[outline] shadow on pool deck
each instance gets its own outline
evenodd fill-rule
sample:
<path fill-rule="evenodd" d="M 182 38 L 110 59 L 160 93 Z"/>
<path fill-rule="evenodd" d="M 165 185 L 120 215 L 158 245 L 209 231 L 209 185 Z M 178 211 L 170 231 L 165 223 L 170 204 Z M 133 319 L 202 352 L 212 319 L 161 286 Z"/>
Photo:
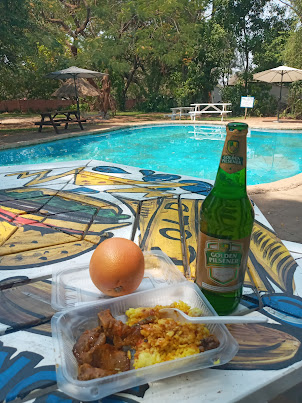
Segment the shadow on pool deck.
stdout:
<path fill-rule="evenodd" d="M 301 219 L 302 215 L 302 172 L 296 176 L 267 184 L 253 185 L 248 187 L 248 193 L 251 199 L 255 202 L 267 219 L 270 222 L 280 239 L 295 242 L 302 243 Z"/>
<path fill-rule="evenodd" d="M 37 120 L 37 117 L 24 118 L 5 118 L 4 114 L 0 119 L 0 150 L 3 149 L 24 146 L 37 143 L 41 143 L 58 139 L 87 135 L 104 131 L 130 126 L 150 124 L 192 124 L 191 120 L 185 120 L 179 121 L 162 119 L 163 114 L 146 115 L 136 117 L 126 116 L 117 116 L 108 120 L 104 120 L 93 118 L 85 124 L 83 132 L 76 126 L 71 126 L 70 130 L 61 129 L 57 135 L 52 128 L 44 128 L 40 134 L 33 122 Z M 302 173 L 291 178 L 286 179 L 268 184 L 249 186 L 248 193 L 274 228 L 277 234 L 280 239 L 294 242 L 302 243 L 301 219 L 302 215 Z M 281 120 L 280 124 L 273 118 L 247 118 L 247 120 L 241 119 L 248 124 L 250 128 L 268 129 L 275 130 L 300 130 L 302 133 L 302 121 Z M 219 124 L 226 124 L 232 119 L 228 119 L 223 122 L 206 120 L 197 123 L 214 125 Z M 24 128 L 30 131 L 11 132 L 8 130 L 17 127 Z M 7 126 L 8 131 L 4 132 Z"/>

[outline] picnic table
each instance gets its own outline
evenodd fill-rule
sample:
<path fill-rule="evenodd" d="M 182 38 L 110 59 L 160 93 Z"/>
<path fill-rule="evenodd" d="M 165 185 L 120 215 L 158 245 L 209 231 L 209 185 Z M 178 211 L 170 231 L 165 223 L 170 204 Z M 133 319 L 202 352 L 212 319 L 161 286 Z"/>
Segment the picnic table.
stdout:
<path fill-rule="evenodd" d="M 175 107 L 171 108 L 172 113 L 171 115 L 171 119 L 175 119 L 178 117 L 181 121 L 182 116 L 189 116 L 189 112 L 194 110 L 194 107 L 190 106 L 187 107 L 183 106 L 178 106 L 180 107 Z"/>
<path fill-rule="evenodd" d="M 69 123 L 77 122 L 82 131 L 84 129 L 82 123 L 86 121 L 85 119 L 81 119 L 78 111 L 74 110 L 67 110 L 65 111 L 56 111 L 40 112 L 41 118 L 40 122 L 35 122 L 35 125 L 39 125 L 38 131 L 41 133 L 43 126 L 52 126 L 57 134 L 58 132 L 58 128 L 61 124 L 65 124 L 65 131 L 68 127 Z"/>
<path fill-rule="evenodd" d="M 195 121 L 197 116 L 201 116 L 203 114 L 220 114 L 221 116 L 221 121 L 223 121 L 223 116 L 233 112 L 227 109 L 228 106 L 231 106 L 231 103 L 194 103 L 190 105 L 195 108 L 194 109 L 194 110 L 189 112 L 190 117 L 191 115 L 191 120 Z"/>
<path fill-rule="evenodd" d="M 50 321 L 56 310 L 51 303 L 56 273 L 66 270 L 82 269 L 88 265 L 92 254 L 98 244 L 109 237 L 122 237 L 134 240 L 144 251 L 159 250 L 168 256 L 189 282 L 195 280 L 197 237 L 200 206 L 213 185 L 211 181 L 174 174 L 169 174 L 106 162 L 91 160 L 84 163 L 77 161 L 20 166 L 0 167 L 0 374 L 0 400 L 13 403 L 26 402 L 64 401 L 77 402 L 58 389 Z M 227 364 L 220 366 L 213 361 L 213 368 L 204 369 L 146 384 L 111 396 L 108 401 L 147 403 L 161 401 L 168 403 L 188 401 L 195 403 L 202 401 L 221 402 L 264 402 L 298 384 L 302 376 L 302 316 L 302 269 L 297 263 L 302 257 L 302 251 L 291 254 L 259 209 L 255 206 L 255 222 L 252 235 L 242 303 L 236 313 L 269 317 L 269 323 L 232 325 L 227 327 L 240 345 L 239 353 Z M 72 296 L 73 283 L 69 283 L 67 291 Z"/>

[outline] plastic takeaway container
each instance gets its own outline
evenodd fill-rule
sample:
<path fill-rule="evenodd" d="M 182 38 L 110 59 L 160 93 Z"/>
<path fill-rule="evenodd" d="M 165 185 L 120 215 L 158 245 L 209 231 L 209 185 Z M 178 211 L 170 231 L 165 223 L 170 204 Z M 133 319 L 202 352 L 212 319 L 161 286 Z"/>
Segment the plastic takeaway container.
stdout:
<path fill-rule="evenodd" d="M 193 308 L 200 308 L 204 315 L 217 315 L 202 293 L 196 285 L 188 281 L 183 281 L 176 284 L 134 293 L 129 295 L 87 303 L 83 303 L 55 314 L 52 319 L 52 326 L 57 374 L 58 387 L 68 395 L 78 400 L 87 401 L 97 400 L 116 392 L 157 380 L 204 368 L 220 365 L 230 361 L 238 351 L 238 344 L 224 325 L 208 325 L 210 332 L 216 335 L 220 342 L 219 348 L 206 351 L 192 356 L 181 358 L 138 369 L 134 369 L 109 376 L 86 381 L 77 381 L 77 363 L 72 351 L 73 346 L 83 331 L 97 326 L 97 316 L 98 312 L 109 308 L 115 318 L 126 322 L 125 312 L 128 308 L 147 307 L 158 305 L 169 305 L 180 300 L 188 304 Z"/>

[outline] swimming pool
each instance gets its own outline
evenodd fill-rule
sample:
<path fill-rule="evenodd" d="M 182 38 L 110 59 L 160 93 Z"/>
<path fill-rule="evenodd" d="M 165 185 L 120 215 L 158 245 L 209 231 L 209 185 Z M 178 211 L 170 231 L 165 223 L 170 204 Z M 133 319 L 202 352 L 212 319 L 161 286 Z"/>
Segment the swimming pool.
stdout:
<path fill-rule="evenodd" d="M 40 163 L 62 161 L 93 159 L 134 166 L 142 168 L 214 180 L 215 178 L 226 132 L 224 126 L 188 125 L 155 125 L 122 129 L 105 133 L 82 136 L 19 148 L 0 151 L 0 157 L 1 165 L 35 164 Z M 251 130 L 248 136 L 247 148 L 248 160 L 247 164 L 248 170 L 247 181 L 248 185 L 272 182 L 295 175 L 301 172 L 302 164 L 302 132 L 290 131 L 286 132 Z"/>

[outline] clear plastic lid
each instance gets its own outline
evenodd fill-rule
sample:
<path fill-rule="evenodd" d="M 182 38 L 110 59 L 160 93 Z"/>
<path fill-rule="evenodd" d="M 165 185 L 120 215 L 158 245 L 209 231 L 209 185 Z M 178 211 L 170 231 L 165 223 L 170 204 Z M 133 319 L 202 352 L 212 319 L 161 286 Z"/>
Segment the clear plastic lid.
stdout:
<path fill-rule="evenodd" d="M 61 310 L 65 308 L 69 308 L 80 304 L 100 300 L 109 300 L 113 298 L 105 295 L 93 284 L 89 274 L 89 262 L 85 265 L 80 267 L 68 269 L 64 268 L 54 271 L 52 278 L 52 294 L 51 305 L 56 310 Z M 145 260 L 145 272 L 144 277 L 139 287 L 135 292 L 143 291 L 169 285 L 180 283 L 187 280 L 168 256 L 160 250 L 143 252 Z"/>

